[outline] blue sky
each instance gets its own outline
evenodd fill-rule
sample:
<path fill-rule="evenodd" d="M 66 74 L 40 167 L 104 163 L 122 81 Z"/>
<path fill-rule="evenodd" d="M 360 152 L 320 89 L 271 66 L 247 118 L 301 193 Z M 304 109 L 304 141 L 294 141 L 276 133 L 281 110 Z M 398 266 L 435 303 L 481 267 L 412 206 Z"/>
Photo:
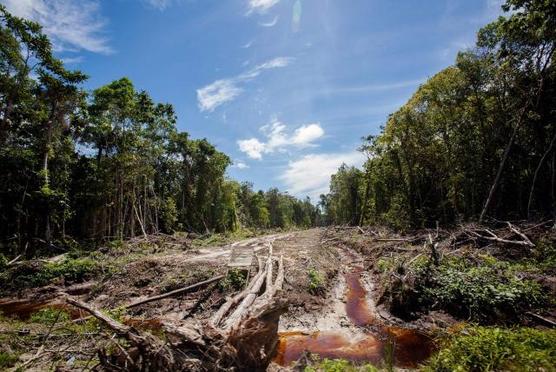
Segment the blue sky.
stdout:
<path fill-rule="evenodd" d="M 275 186 L 301 197 L 309 195 L 314 199 L 328 188 L 329 177 L 342 162 L 360 166 L 364 159 L 356 150 L 364 135 L 377 134 L 389 114 L 404 103 L 422 82 L 454 61 L 457 51 L 473 46 L 477 29 L 500 15 L 500 0 L 117 0 L 1 0 L 13 13 L 39 21 L 53 40 L 57 54 L 69 67 L 83 70 L 91 76 L 85 87 L 90 90 L 124 76 L 131 78 L 138 89 L 147 90 L 156 101 L 173 103 L 178 115 L 178 128 L 197 138 L 205 137 L 233 159 L 234 164 L 227 173 L 234 179 L 252 181 L 258 190 Z"/>

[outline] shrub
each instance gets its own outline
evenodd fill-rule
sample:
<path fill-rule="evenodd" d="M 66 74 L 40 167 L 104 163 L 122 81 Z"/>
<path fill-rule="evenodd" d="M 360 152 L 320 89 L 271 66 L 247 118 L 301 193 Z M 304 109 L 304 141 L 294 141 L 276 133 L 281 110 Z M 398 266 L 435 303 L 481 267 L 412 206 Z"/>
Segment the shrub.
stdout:
<path fill-rule="evenodd" d="M 50 283 L 53 279 L 62 278 L 67 281 L 74 282 L 81 282 L 86 280 L 93 274 L 99 270 L 99 263 L 90 258 L 79 258 L 77 259 L 67 258 L 62 261 L 37 265 L 33 264 L 25 265 L 20 265 L 11 270 L 6 271 L 0 275 L 0 287 L 9 288 L 24 288 L 42 286 Z"/>
<path fill-rule="evenodd" d="M 239 290 L 245 287 L 247 280 L 247 272 L 244 270 L 236 269 L 232 269 L 228 271 L 227 276 L 220 281 L 219 284 L 220 289 L 225 291 L 228 290 Z"/>
<path fill-rule="evenodd" d="M 403 268 L 408 274 L 401 279 L 403 273 L 398 272 L 394 280 L 390 272 L 385 273 L 382 282 L 386 289 L 381 300 L 389 303 L 390 309 L 395 315 L 406 318 L 411 318 L 419 311 L 427 311 L 433 308 L 442 309 L 456 316 L 483 323 L 515 320 L 519 315 L 528 309 L 541 306 L 547 303 L 547 296 L 543 292 L 540 284 L 532 280 L 521 279 L 510 263 L 497 260 L 491 256 L 470 260 L 463 258 L 446 258 L 436 267 L 426 259 L 415 260 L 409 268 Z"/>
<path fill-rule="evenodd" d="M 556 365 L 556 330 L 538 330 L 529 328 L 507 329 L 480 327 L 464 329 L 446 340 L 442 349 L 428 361 L 423 370 L 443 372 L 455 371 L 552 371 Z"/>
<path fill-rule="evenodd" d="M 499 270 L 497 266 L 491 263 L 478 266 L 469 263 L 462 259 L 452 259 L 445 261 L 437 267 L 429 271 L 426 267 L 421 267 L 417 274 L 417 284 L 416 291 L 422 295 L 421 302 L 430 304 L 435 303 L 456 315 L 465 316 L 477 321 L 483 321 L 498 319 L 501 315 L 509 318 L 513 318 L 525 309 L 543 303 L 544 297 L 540 285 L 533 281 L 520 279 L 508 270 Z"/>
<path fill-rule="evenodd" d="M 308 270 L 309 282 L 309 292 L 313 294 L 318 294 L 323 292 L 324 290 L 324 280 L 325 282 L 323 275 L 317 270 L 313 268 L 312 268 Z"/>

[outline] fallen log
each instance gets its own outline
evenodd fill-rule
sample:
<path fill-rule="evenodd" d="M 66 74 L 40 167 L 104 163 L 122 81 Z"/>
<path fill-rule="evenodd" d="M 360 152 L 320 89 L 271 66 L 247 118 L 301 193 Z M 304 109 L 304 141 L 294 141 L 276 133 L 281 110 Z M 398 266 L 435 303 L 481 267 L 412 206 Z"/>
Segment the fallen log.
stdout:
<path fill-rule="evenodd" d="M 253 303 L 262 287 L 263 283 L 265 282 L 268 265 L 265 264 L 265 268 L 263 274 L 255 282 L 239 305 L 232 313 L 224 323 L 224 329 L 229 329 L 234 325 L 240 320 L 242 316 Z"/>
<path fill-rule="evenodd" d="M 529 312 L 525 313 L 540 322 L 553 328 L 556 328 L 556 322 L 553 321 L 547 318 L 535 313 Z"/>
<path fill-rule="evenodd" d="M 262 261 L 259 256 L 258 261 L 258 272 L 253 279 L 249 284 L 246 289 L 241 292 L 233 297 L 229 298 L 219 309 L 213 316 L 210 322 L 214 327 L 218 326 L 222 319 L 228 312 L 232 307 L 236 305 L 245 298 L 250 291 L 254 283 L 258 281 L 260 277 L 264 274 L 264 267 Z"/>
<path fill-rule="evenodd" d="M 200 282 L 194 284 L 183 288 L 177 289 L 173 291 L 134 302 L 125 306 L 126 309 L 128 309 L 139 306 L 143 304 L 159 300 L 181 294 L 191 290 L 223 279 L 226 275 L 220 275 L 210 279 Z"/>
<path fill-rule="evenodd" d="M 481 231 L 483 231 L 490 235 L 491 236 L 484 235 L 479 233 L 475 231 L 469 231 L 470 234 L 478 238 L 493 241 L 500 243 L 525 246 L 531 247 L 531 241 L 510 240 L 502 238 L 501 238 L 495 234 L 495 233 L 488 229 L 485 229 Z"/>

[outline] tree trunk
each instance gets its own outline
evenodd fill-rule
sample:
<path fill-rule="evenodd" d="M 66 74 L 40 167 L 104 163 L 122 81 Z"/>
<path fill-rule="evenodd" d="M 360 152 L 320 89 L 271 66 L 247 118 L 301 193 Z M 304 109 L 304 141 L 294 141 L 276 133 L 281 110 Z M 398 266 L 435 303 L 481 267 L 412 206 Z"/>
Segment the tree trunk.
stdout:
<path fill-rule="evenodd" d="M 534 195 L 534 191 L 539 172 L 544 162 L 548 155 L 552 152 L 553 146 L 556 140 L 556 134 L 555 134 L 552 139 L 550 143 L 549 147 L 543 155 L 535 171 L 534 176 L 531 187 L 528 201 L 527 210 L 527 217 L 529 220 L 530 216 L 530 211 Z"/>
<path fill-rule="evenodd" d="M 527 112 L 528 102 L 523 108 L 517 121 L 514 127 L 512 134 L 503 154 L 495 179 L 490 189 L 489 194 L 480 215 L 479 220 L 480 224 L 484 219 L 491 203 L 497 188 L 498 188 L 502 174 L 512 146 L 513 146 L 518 130 L 520 127 L 526 112 Z"/>

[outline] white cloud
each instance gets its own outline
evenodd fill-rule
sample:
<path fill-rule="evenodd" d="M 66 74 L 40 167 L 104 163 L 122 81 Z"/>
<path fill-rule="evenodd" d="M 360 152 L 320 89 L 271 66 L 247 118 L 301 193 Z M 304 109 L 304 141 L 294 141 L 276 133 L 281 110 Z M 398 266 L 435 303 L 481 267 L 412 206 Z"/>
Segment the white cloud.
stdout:
<path fill-rule="evenodd" d="M 250 168 L 249 167 L 247 164 L 241 161 L 239 161 L 233 164 L 235 165 L 231 166 L 237 168 L 241 170 L 246 169 Z"/>
<path fill-rule="evenodd" d="M 344 163 L 350 166 L 361 166 L 365 159 L 364 155 L 359 152 L 351 152 L 347 153 L 309 154 L 295 161 L 290 162 L 287 169 L 279 178 L 285 185 L 287 190 L 292 194 L 301 197 L 308 195 L 314 201 L 318 200 L 320 194 L 326 194 L 329 190 L 330 178 L 332 174 L 336 173 L 337 169 Z"/>
<path fill-rule="evenodd" d="M 233 81 L 227 80 L 218 80 L 211 84 L 198 90 L 197 91 L 198 104 L 201 111 L 214 111 L 215 108 L 227 102 L 231 101 L 241 93 L 242 89 L 236 86 Z"/>
<path fill-rule="evenodd" d="M 297 129 L 296 130 L 292 138 L 293 143 L 300 145 L 306 145 L 323 136 L 325 132 L 319 124 L 311 124 L 309 125 L 305 125 Z"/>
<path fill-rule="evenodd" d="M 286 67 L 293 61 L 293 58 L 283 57 L 278 57 L 257 66 L 235 77 L 218 80 L 204 87 L 197 90 L 198 105 L 200 110 L 212 112 L 219 106 L 233 100 L 244 91 L 240 85 L 256 78 L 265 70 Z"/>
<path fill-rule="evenodd" d="M 250 48 L 253 45 L 254 41 L 255 40 L 252 40 L 250 41 L 245 44 L 241 46 L 241 48 L 246 49 Z"/>
<path fill-rule="evenodd" d="M 418 79 L 388 83 L 380 84 L 373 84 L 357 86 L 337 88 L 332 90 L 324 91 L 325 94 L 343 94 L 359 93 L 372 92 L 385 91 L 409 87 L 416 87 L 425 82 L 427 78 L 422 78 Z"/>
<path fill-rule="evenodd" d="M 272 153 L 276 151 L 282 151 L 289 146 L 305 147 L 310 146 L 314 146 L 313 142 L 324 135 L 324 131 L 319 123 L 304 125 L 296 129 L 292 135 L 286 134 L 286 126 L 275 119 L 270 123 L 260 128 L 261 132 L 265 135 L 267 141 L 263 142 L 256 138 L 252 138 L 238 141 L 240 151 L 246 153 L 250 158 L 260 160 L 264 154 Z"/>
<path fill-rule="evenodd" d="M 248 7 L 248 15 L 254 12 L 263 13 L 265 13 L 271 8 L 280 2 L 280 0 L 249 0 Z"/>
<path fill-rule="evenodd" d="M 247 154 L 250 158 L 255 159 L 262 159 L 262 154 L 265 150 L 265 144 L 261 142 L 255 138 L 250 138 L 252 139 L 242 140 L 238 141 L 238 144 L 241 151 Z"/>
<path fill-rule="evenodd" d="M 106 22 L 101 16 L 99 2 L 95 0 L 82 0 L 78 1 L 68 0 L 2 0 L 8 10 L 16 16 L 34 20 L 42 25 L 45 33 L 50 37 L 56 50 L 61 51 L 85 50 L 90 52 L 107 54 L 112 52 L 107 40 L 103 33 Z"/>
<path fill-rule="evenodd" d="M 61 60 L 63 63 L 67 65 L 72 64 L 78 64 L 82 62 L 84 60 L 82 56 L 75 56 L 77 57 L 72 57 L 62 58 Z"/>
<path fill-rule="evenodd" d="M 277 16 L 275 16 L 273 20 L 269 22 L 259 22 L 258 24 L 263 27 L 267 27 L 269 28 L 275 26 L 277 24 L 279 17 Z"/>

